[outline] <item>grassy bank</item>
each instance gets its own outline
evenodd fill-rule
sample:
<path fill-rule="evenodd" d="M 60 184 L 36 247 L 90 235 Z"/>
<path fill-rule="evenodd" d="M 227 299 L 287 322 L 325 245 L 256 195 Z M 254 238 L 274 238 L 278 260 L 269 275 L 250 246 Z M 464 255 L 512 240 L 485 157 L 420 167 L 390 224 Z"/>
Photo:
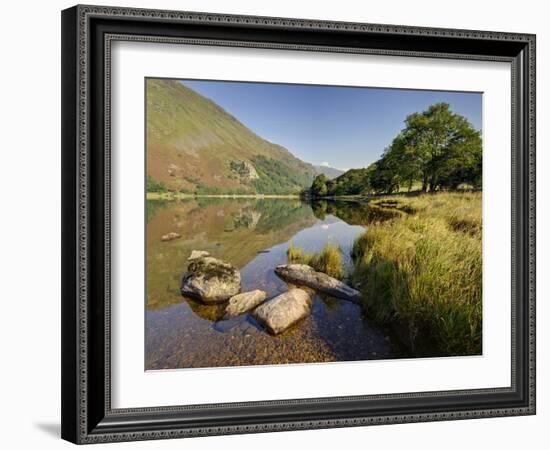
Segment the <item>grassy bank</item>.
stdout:
<path fill-rule="evenodd" d="M 447 193 L 429 194 L 412 197 L 384 197 L 369 202 L 374 207 L 395 210 L 401 212 L 392 220 L 373 224 L 356 240 L 353 251 L 356 263 L 352 279 L 354 284 L 360 283 L 364 298 L 364 303 L 370 317 L 381 323 L 394 325 L 404 335 L 416 354 L 434 356 L 441 355 L 468 355 L 481 353 L 482 315 L 482 242 L 481 193 Z"/>

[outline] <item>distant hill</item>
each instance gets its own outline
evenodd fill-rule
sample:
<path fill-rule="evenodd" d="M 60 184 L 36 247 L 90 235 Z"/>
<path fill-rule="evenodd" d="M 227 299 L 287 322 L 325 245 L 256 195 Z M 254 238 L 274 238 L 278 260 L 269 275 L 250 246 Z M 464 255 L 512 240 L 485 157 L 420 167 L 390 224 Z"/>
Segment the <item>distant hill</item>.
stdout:
<path fill-rule="evenodd" d="M 315 179 L 309 191 L 312 196 L 317 197 L 351 195 L 356 195 L 364 193 L 370 189 L 370 184 L 371 178 L 376 168 L 376 162 L 366 168 L 354 169 L 349 170 L 334 179 L 329 179 L 325 174 L 319 174 Z"/>
<path fill-rule="evenodd" d="M 368 187 L 370 173 L 372 173 L 373 167 L 370 166 L 366 168 L 356 169 L 350 169 L 332 181 L 331 192 L 332 190 L 333 195 L 353 195 L 360 194 L 364 189 Z"/>
<path fill-rule="evenodd" d="M 224 193 L 254 193 L 277 194 L 295 193 L 310 186 L 317 172 L 311 164 L 301 161 L 283 147 L 264 140 L 211 100 L 182 85 L 178 80 L 147 79 L 147 190 L 174 190 L 209 194 Z"/>
<path fill-rule="evenodd" d="M 322 174 L 326 175 L 329 179 L 332 179 L 336 178 L 344 173 L 344 171 L 339 169 L 327 166 L 319 165 L 314 165 L 314 167 L 318 174 Z"/>

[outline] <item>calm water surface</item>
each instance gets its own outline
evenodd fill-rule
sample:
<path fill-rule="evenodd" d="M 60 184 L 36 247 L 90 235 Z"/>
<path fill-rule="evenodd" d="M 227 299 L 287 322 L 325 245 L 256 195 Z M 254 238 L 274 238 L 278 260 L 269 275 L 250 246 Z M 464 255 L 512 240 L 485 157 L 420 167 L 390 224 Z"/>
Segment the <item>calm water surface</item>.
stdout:
<path fill-rule="evenodd" d="M 311 204 L 291 199 L 233 199 L 198 198 L 173 202 L 147 201 L 147 284 L 145 358 L 147 369 L 161 369 L 363 360 L 392 358 L 393 341 L 390 335 L 368 321 L 359 307 L 349 302 L 312 293 L 312 315 L 280 335 L 272 337 L 248 314 L 226 321 L 220 321 L 226 305 L 208 306 L 180 295 L 180 280 L 187 267 L 187 258 L 193 249 L 210 251 L 211 255 L 229 262 L 241 270 L 242 290 L 263 289 L 271 297 L 288 290 L 288 285 L 275 275 L 274 267 L 286 263 L 286 250 L 291 242 L 311 252 L 321 250 L 327 242 L 337 244 L 342 250 L 347 271 L 354 267 L 349 253 L 355 239 L 374 218 L 374 212 L 365 205 L 348 202 L 318 202 Z M 161 242 L 161 236 L 174 230 L 183 237 L 169 242 Z"/>

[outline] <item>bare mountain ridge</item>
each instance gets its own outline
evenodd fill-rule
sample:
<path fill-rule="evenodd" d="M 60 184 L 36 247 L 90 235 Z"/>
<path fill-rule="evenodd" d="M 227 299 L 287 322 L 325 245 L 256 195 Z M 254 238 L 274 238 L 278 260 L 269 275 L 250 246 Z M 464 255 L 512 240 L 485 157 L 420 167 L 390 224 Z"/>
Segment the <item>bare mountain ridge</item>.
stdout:
<path fill-rule="evenodd" d="M 326 175 L 329 179 L 334 179 L 345 173 L 345 171 L 340 169 L 335 168 L 330 166 L 322 165 L 314 165 L 314 167 L 318 174 L 322 174 Z"/>

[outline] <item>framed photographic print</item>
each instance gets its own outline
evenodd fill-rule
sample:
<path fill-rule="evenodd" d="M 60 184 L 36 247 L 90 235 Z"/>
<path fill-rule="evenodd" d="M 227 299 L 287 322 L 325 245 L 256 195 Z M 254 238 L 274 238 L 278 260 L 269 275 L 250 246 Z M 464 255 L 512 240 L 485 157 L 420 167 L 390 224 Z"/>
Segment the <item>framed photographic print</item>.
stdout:
<path fill-rule="evenodd" d="M 87 443 L 535 414 L 535 35 L 89 6 L 76 6 L 62 12 L 62 185 L 63 189 L 62 352 L 62 437 L 76 443 Z"/>

